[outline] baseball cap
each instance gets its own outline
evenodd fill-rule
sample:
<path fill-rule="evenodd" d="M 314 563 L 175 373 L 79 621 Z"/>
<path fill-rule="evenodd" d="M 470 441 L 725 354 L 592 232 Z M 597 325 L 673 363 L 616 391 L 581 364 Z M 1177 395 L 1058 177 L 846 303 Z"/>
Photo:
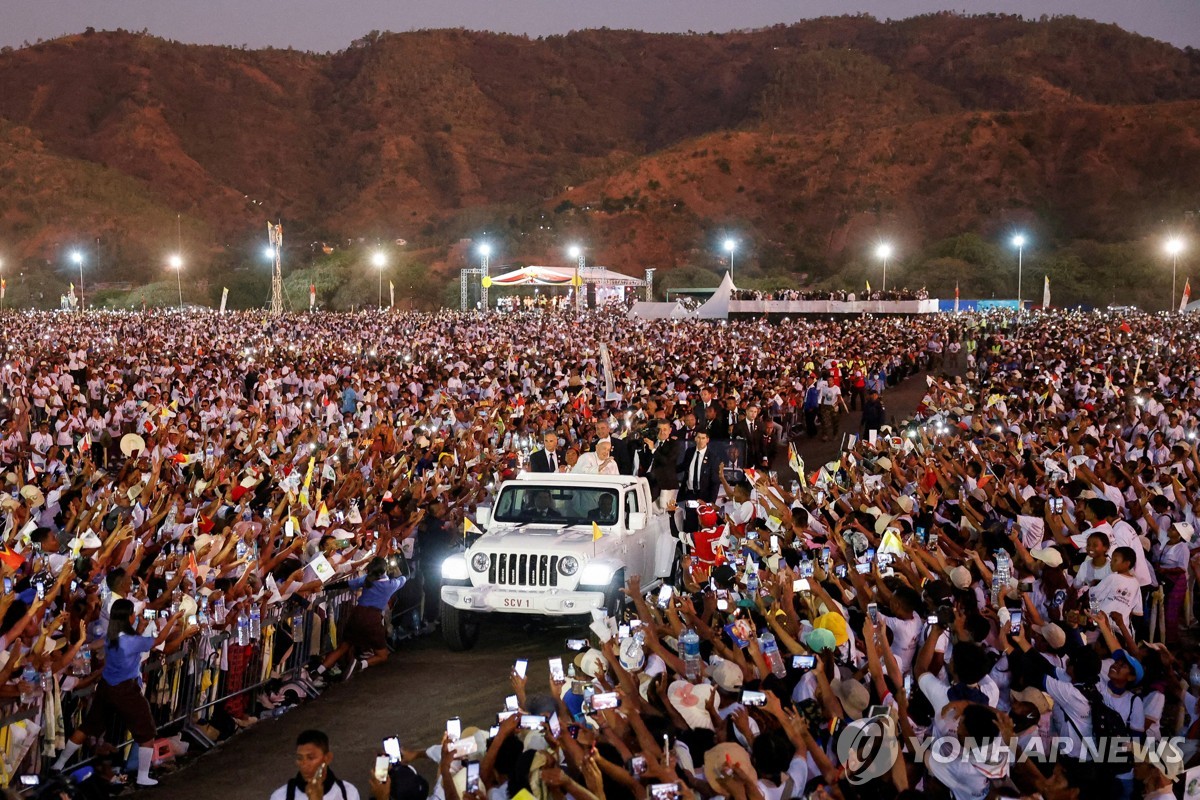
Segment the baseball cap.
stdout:
<path fill-rule="evenodd" d="M 740 690 L 744 680 L 743 672 L 737 665 L 729 661 L 722 661 L 712 667 L 710 674 L 715 684 L 723 691 L 732 693 Z"/>
<path fill-rule="evenodd" d="M 1114 661 L 1125 661 L 1130 667 L 1134 673 L 1135 681 L 1140 683 L 1144 677 L 1144 669 L 1139 660 L 1131 655 L 1123 649 L 1118 649 L 1113 654 Z"/>
<path fill-rule="evenodd" d="M 1062 648 L 1066 645 L 1066 635 L 1062 627 L 1054 623 L 1048 623 L 1040 626 L 1034 626 L 1034 630 L 1041 635 L 1052 649 L 1058 650 Z"/>
<path fill-rule="evenodd" d="M 805 640 L 806 646 L 815 653 L 834 649 L 836 645 L 834 634 L 826 628 L 815 628 L 806 635 Z"/>
<path fill-rule="evenodd" d="M 828 612 L 821 615 L 814 620 L 813 625 L 814 629 L 823 629 L 828 631 L 833 635 L 835 646 L 839 647 L 846 643 L 849 639 L 849 635 L 846 620 L 841 614 L 834 612 Z"/>

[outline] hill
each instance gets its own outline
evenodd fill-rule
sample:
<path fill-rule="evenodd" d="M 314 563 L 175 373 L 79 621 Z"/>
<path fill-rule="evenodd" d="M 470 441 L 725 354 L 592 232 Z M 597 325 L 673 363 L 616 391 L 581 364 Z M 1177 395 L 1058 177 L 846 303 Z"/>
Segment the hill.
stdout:
<path fill-rule="evenodd" d="M 455 30 L 370 35 L 333 54 L 190 46 L 126 32 L 89 32 L 0 53 L 0 236 L 11 260 L 50 281 L 68 245 L 98 240 L 96 278 L 152 281 L 161 277 L 164 254 L 183 244 L 190 275 L 202 281 L 240 267 L 253 272 L 265 218 L 283 219 L 292 263 L 306 263 L 325 246 L 345 251 L 404 238 L 433 272 L 452 277 L 470 255 L 460 240 L 487 235 L 508 263 L 559 261 L 568 238 L 586 242 L 592 259 L 635 274 L 643 268 L 717 267 L 713 239 L 728 229 L 748 243 L 743 264 L 746 278 L 816 280 L 853 268 L 870 241 L 887 234 L 914 255 L 966 230 L 992 237 L 1017 225 L 1031 228 L 1047 249 L 1085 240 L 1121 242 L 1154 234 L 1200 204 L 1200 54 L 1076 18 L 967 17 L 943 14 L 893 22 L 864 17 L 829 18 L 763 30 L 716 35 L 665 35 L 599 29 L 539 39 Z"/>

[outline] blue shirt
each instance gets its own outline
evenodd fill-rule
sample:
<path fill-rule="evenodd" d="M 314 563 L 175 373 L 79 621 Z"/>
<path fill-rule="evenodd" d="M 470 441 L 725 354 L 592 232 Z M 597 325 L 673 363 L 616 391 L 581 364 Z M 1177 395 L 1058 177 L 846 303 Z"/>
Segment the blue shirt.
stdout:
<path fill-rule="evenodd" d="M 154 643 L 154 637 L 125 634 L 121 634 L 115 647 L 105 646 L 105 661 L 102 677 L 105 682 L 114 686 L 129 680 L 140 678 L 141 655 L 150 652 Z"/>
<path fill-rule="evenodd" d="M 342 394 L 342 414 L 354 414 L 357 410 L 357 398 L 355 390 L 351 387 L 347 387 Z"/>
<path fill-rule="evenodd" d="M 396 578 L 376 580 L 372 585 L 363 590 L 358 602 L 360 606 L 381 610 L 386 608 L 393 595 L 403 587 L 407 581 L 406 577 L 401 576 Z M 352 589 L 364 588 L 366 582 L 366 577 L 361 577 L 350 580 L 349 585 Z"/>

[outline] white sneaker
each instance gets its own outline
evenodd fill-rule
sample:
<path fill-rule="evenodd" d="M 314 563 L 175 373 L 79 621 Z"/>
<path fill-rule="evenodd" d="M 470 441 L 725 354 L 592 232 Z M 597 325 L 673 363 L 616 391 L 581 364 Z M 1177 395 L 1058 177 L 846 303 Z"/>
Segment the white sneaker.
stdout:
<path fill-rule="evenodd" d="M 136 785 L 144 787 L 149 787 L 156 786 L 160 783 L 158 781 L 148 777 L 142 778 L 144 777 L 139 776 L 136 781 Z"/>

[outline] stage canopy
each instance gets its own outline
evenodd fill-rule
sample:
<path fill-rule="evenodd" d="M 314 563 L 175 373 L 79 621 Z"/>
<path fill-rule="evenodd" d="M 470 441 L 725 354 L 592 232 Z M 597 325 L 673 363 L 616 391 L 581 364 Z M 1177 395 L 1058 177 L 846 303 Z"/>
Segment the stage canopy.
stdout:
<path fill-rule="evenodd" d="M 571 267 L 528 266 L 517 270 L 490 277 L 490 286 L 497 287 L 529 285 L 570 286 L 576 275 L 576 269 Z M 646 281 L 613 271 L 604 267 L 590 266 L 577 271 L 582 282 L 596 285 L 641 287 L 646 285 Z"/>

